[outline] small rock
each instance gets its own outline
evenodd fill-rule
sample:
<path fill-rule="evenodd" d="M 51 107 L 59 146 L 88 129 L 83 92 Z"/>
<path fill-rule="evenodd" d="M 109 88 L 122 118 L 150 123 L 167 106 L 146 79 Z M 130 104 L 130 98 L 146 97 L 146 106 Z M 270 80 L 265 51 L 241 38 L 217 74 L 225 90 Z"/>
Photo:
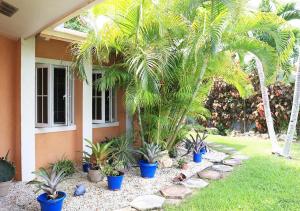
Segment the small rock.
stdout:
<path fill-rule="evenodd" d="M 143 195 L 145 196 L 140 196 L 134 199 L 130 204 L 130 206 L 138 210 L 142 210 L 140 211 L 146 210 L 150 210 L 163 208 L 162 207 L 165 201 L 165 198 L 155 195 Z"/>
<path fill-rule="evenodd" d="M 192 192 L 192 190 L 184 186 L 178 185 L 171 185 L 166 187 L 161 190 L 160 191 L 163 196 L 169 199 L 182 199 L 191 194 Z"/>
<path fill-rule="evenodd" d="M 222 174 L 218 171 L 212 170 L 203 170 L 205 171 L 198 172 L 198 176 L 203 179 L 213 180 L 217 180 L 222 178 Z"/>
<path fill-rule="evenodd" d="M 192 179 L 188 179 L 187 181 L 180 183 L 186 187 L 191 188 L 200 188 L 200 189 L 205 187 L 209 184 L 207 182 L 201 179 L 197 178 L 190 178 Z"/>
<path fill-rule="evenodd" d="M 239 159 L 227 159 L 229 160 L 225 160 L 224 159 L 223 164 L 231 166 L 236 166 L 242 164 L 242 161 Z"/>
<path fill-rule="evenodd" d="M 231 157 L 234 159 L 243 160 L 247 160 L 250 158 L 248 156 L 240 154 L 236 154 Z"/>
<path fill-rule="evenodd" d="M 168 168 L 172 167 L 173 163 L 173 160 L 169 157 L 168 153 L 167 155 L 165 155 L 160 158 L 158 162 L 159 164 L 159 168 L 163 169 L 164 168 Z"/>
<path fill-rule="evenodd" d="M 217 171 L 224 172 L 229 172 L 233 170 L 233 167 L 225 165 L 216 165 L 212 166 L 212 170 L 213 169 Z"/>

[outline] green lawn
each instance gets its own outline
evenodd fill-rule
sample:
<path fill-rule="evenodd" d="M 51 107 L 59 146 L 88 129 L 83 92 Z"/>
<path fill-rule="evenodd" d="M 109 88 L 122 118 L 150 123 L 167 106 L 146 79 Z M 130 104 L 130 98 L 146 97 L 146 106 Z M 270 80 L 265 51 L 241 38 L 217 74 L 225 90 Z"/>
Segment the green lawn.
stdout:
<path fill-rule="evenodd" d="M 237 138 L 213 136 L 209 140 L 236 148 L 241 152 L 252 157 L 241 166 L 236 168 L 232 174 L 228 178 L 210 183 L 208 187 L 201 190 L 189 198 L 186 199 L 183 203 L 176 207 L 172 206 L 167 207 L 166 210 L 185 210 L 190 211 L 195 210 L 199 211 L 206 210 L 212 211 L 223 210 L 269 210 L 275 211 L 280 210 L 290 211 L 291 210 L 300 210 L 300 143 L 293 144 L 293 160 L 288 160 L 274 156 L 270 154 L 270 144 L 268 141 L 248 138 Z"/>

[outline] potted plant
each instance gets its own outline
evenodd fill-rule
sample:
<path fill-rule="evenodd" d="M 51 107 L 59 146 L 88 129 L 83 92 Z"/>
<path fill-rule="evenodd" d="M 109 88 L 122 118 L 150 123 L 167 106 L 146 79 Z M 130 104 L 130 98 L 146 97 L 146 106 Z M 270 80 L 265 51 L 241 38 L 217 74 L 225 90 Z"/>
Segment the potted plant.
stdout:
<path fill-rule="evenodd" d="M 179 168 L 184 170 L 188 169 L 188 165 L 186 160 L 182 158 L 177 161 L 178 165 Z"/>
<path fill-rule="evenodd" d="M 88 172 L 92 165 L 91 166 L 90 157 L 88 155 L 84 154 L 83 158 L 82 167 L 83 172 L 88 173 Z"/>
<path fill-rule="evenodd" d="M 108 188 L 109 190 L 113 190 L 113 191 L 122 189 L 121 188 L 122 182 L 124 177 L 124 173 L 120 170 L 124 167 L 122 162 L 120 161 L 112 161 L 111 163 L 107 163 L 102 169 L 103 174 L 107 176 Z"/>
<path fill-rule="evenodd" d="M 162 153 L 160 146 L 152 143 L 148 144 L 149 143 L 144 143 L 144 145 L 141 149 L 136 152 L 140 153 L 143 157 L 143 159 L 139 161 L 141 176 L 145 178 L 152 178 L 156 175 L 155 174 L 158 164 L 158 159 L 161 157 Z"/>
<path fill-rule="evenodd" d="M 5 156 L 6 157 L 1 157 L 0 160 L 0 197 L 6 196 L 8 194 L 9 188 L 15 175 L 15 167 L 12 162 L 11 163 L 8 159 L 9 150 Z"/>
<path fill-rule="evenodd" d="M 101 173 L 101 165 L 105 162 L 107 158 L 111 153 L 112 151 L 110 147 L 111 143 L 95 143 L 95 144 L 91 141 L 86 139 L 86 142 L 89 144 L 85 145 L 89 148 L 90 148 L 91 153 L 85 152 L 84 151 L 84 155 L 90 158 L 90 167 L 88 170 L 88 178 L 91 182 L 95 182 L 95 183 L 100 181 L 103 179 L 103 175 Z"/>
<path fill-rule="evenodd" d="M 63 170 L 58 172 L 55 168 L 52 168 L 50 173 L 45 168 L 40 168 L 38 171 L 34 172 L 39 178 L 31 181 L 26 184 L 33 184 L 37 185 L 37 189 L 38 188 L 36 192 L 38 192 L 43 189 L 44 193 L 38 196 L 36 200 L 40 203 L 41 209 L 43 211 L 58 211 L 62 210 L 63 202 L 66 197 L 66 193 L 61 191 L 57 191 L 57 188 L 59 184 L 67 178 Z M 37 179 L 42 179 L 41 181 Z"/>
<path fill-rule="evenodd" d="M 192 140 L 188 139 L 186 141 L 186 145 L 189 146 L 188 152 L 191 148 L 193 151 L 193 161 L 197 163 L 199 163 L 202 161 L 202 157 L 203 149 L 206 148 L 206 145 L 204 141 L 207 137 L 207 132 L 205 131 L 202 136 L 199 130 L 195 130 L 196 134 L 195 137 L 192 135 L 190 135 L 191 139 Z"/>

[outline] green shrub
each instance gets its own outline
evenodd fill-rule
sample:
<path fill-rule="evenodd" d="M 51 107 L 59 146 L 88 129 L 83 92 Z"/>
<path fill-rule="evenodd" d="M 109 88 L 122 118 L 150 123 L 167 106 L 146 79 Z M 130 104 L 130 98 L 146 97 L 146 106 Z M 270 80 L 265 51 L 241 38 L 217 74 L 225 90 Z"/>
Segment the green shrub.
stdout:
<path fill-rule="evenodd" d="M 70 176 L 74 174 L 76 171 L 75 167 L 74 162 L 68 159 L 64 158 L 61 158 L 63 159 L 57 161 L 57 162 L 50 164 L 51 168 L 53 168 L 56 172 L 60 172 L 63 171 L 63 172 L 66 176 Z"/>

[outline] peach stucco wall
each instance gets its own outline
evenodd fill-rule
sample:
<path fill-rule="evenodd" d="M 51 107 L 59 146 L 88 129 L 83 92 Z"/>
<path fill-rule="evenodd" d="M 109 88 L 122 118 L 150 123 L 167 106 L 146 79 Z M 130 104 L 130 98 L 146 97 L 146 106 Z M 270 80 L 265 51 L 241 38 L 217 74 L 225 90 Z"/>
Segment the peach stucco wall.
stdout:
<path fill-rule="evenodd" d="M 81 158 L 81 154 L 78 152 L 82 150 L 82 82 L 76 79 L 75 86 L 75 118 L 76 130 L 74 131 L 57 132 L 53 133 L 36 134 L 36 168 L 47 165 L 52 162 L 54 162 L 64 156 L 75 161 L 79 162 Z M 54 59 L 68 61 L 72 60 L 70 44 L 66 42 L 53 40 L 45 40 L 41 37 L 37 37 L 36 42 L 36 57 Z M 117 136 L 125 132 L 125 124 L 124 96 L 120 90 L 118 93 L 118 113 L 119 125 L 118 127 L 102 128 L 93 129 L 93 135 L 94 141 L 102 140 L 106 137 Z"/>
<path fill-rule="evenodd" d="M 5 155 L 8 150 L 10 150 L 9 159 L 13 160 L 17 167 L 17 177 L 20 178 L 20 148 L 19 144 L 20 118 L 19 106 L 20 100 L 19 101 L 20 93 L 19 87 L 20 75 L 20 70 L 19 65 L 20 61 L 19 56 L 19 41 L 13 40 L 0 36 L 0 100 L 1 104 L 0 109 L 0 115 L 1 119 L 0 124 L 0 156 Z"/>

